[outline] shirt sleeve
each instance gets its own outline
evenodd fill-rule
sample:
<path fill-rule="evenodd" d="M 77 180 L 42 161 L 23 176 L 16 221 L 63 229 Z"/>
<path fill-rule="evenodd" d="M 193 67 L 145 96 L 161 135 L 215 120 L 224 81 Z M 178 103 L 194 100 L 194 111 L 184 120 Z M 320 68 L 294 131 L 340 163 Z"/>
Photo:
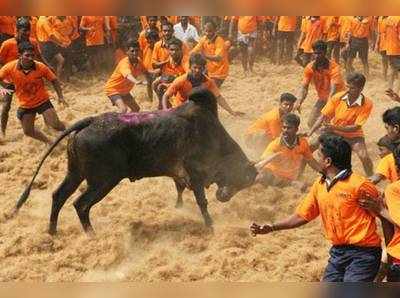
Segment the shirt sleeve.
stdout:
<path fill-rule="evenodd" d="M 313 159 L 313 155 L 310 147 L 307 140 L 305 139 L 303 139 L 302 142 L 302 153 L 303 157 L 307 160 L 309 160 Z"/>
<path fill-rule="evenodd" d="M 380 159 L 376 168 L 376 174 L 379 174 L 383 176 L 387 179 L 389 179 L 390 175 L 389 164 L 388 166 L 387 158 L 383 157 L 385 158 Z"/>
<path fill-rule="evenodd" d="M 307 195 L 300 203 L 297 208 L 295 213 L 307 221 L 310 221 L 316 218 L 320 214 L 319 207 L 317 199 L 317 183 L 319 183 L 320 182 L 315 182 L 310 191 Z"/>
<path fill-rule="evenodd" d="M 39 64 L 41 69 L 42 75 L 49 81 L 53 81 L 57 79 L 57 76 L 51 71 L 49 67 L 41 63 L 42 64 Z"/>
<path fill-rule="evenodd" d="M 279 152 L 279 144 L 277 140 L 275 140 L 270 143 L 264 151 L 261 157 L 263 159 L 275 153 Z"/>
<path fill-rule="evenodd" d="M 386 188 L 385 193 L 385 198 L 386 204 L 388 208 L 389 214 L 392 220 L 396 223 L 398 229 L 399 227 L 400 229 L 400 187 L 399 182 L 396 182 L 391 184 Z"/>
<path fill-rule="evenodd" d="M 304 70 L 303 75 L 303 85 L 309 85 L 313 77 L 313 71 L 310 66 L 311 65 L 307 65 Z"/>
<path fill-rule="evenodd" d="M 7 64 L 3 66 L 0 70 L 0 80 L 2 80 L 6 79 L 9 75 L 9 67 Z"/>
<path fill-rule="evenodd" d="M 367 121 L 369 116 L 371 112 L 373 107 L 372 103 L 368 104 L 367 103 L 357 117 L 355 123 L 355 125 L 359 125 L 360 126 L 364 125 L 366 121 Z"/>
<path fill-rule="evenodd" d="M 335 112 L 337 101 L 338 99 L 335 97 L 329 98 L 326 104 L 322 110 L 321 109 L 321 114 L 329 118 L 333 118 L 335 116 Z"/>
<path fill-rule="evenodd" d="M 123 77 L 127 77 L 130 73 L 132 76 L 132 72 L 129 63 L 128 59 L 125 59 L 120 61 L 119 70 Z M 140 65 L 139 66 L 140 68 Z"/>

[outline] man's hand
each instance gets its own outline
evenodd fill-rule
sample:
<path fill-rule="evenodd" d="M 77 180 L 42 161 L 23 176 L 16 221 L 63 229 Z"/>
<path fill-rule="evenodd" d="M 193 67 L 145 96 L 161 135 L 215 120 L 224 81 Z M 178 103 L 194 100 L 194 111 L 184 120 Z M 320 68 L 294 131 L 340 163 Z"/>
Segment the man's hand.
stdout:
<path fill-rule="evenodd" d="M 0 88 L 0 96 L 11 95 L 13 92 L 13 90 L 1 87 Z"/>
<path fill-rule="evenodd" d="M 68 107 L 69 106 L 67 102 L 65 101 L 64 97 L 60 97 L 59 99 L 58 97 L 58 103 L 64 106 L 64 107 Z"/>
<path fill-rule="evenodd" d="M 391 89 L 390 88 L 386 90 L 385 93 L 388 96 L 393 100 L 397 102 L 400 102 L 400 96 Z"/>
<path fill-rule="evenodd" d="M 250 230 L 253 237 L 257 236 L 259 234 L 266 234 L 270 233 L 274 230 L 273 225 L 269 224 L 261 226 L 255 223 L 254 223 L 250 226 Z"/>
<path fill-rule="evenodd" d="M 379 197 L 378 199 L 370 197 L 371 196 L 367 195 L 366 196 L 358 200 L 358 202 L 359 206 L 366 210 L 370 211 L 372 213 L 376 216 L 380 216 L 381 213 L 385 208 L 384 202 L 382 197 Z"/>

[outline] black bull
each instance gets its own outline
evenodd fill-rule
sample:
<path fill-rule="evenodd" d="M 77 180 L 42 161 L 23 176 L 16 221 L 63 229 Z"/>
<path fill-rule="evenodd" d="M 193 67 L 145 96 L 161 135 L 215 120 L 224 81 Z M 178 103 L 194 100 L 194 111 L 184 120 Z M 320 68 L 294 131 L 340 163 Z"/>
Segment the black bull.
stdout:
<path fill-rule="evenodd" d="M 75 200 L 74 205 L 85 233 L 93 231 L 89 218 L 90 208 L 105 197 L 122 179 L 127 178 L 133 181 L 146 177 L 168 176 L 174 179 L 178 192 L 177 207 L 182 204 L 182 192 L 186 186 L 193 191 L 206 225 L 212 225 L 212 220 L 208 212 L 205 188 L 213 183 L 217 184 L 216 198 L 222 202 L 229 201 L 232 196 L 240 190 L 253 184 L 256 174 L 256 169 L 247 158 L 239 146 L 226 131 L 218 119 L 216 101 L 214 96 L 206 90 L 201 90 L 192 94 L 186 104 L 174 110 L 131 114 L 108 113 L 83 119 L 70 127 L 59 137 L 42 158 L 31 181 L 17 203 L 15 213 L 28 198 L 33 182 L 46 158 L 62 139 L 71 133 L 67 146 L 68 156 L 68 166 L 67 175 L 53 194 L 49 230 L 51 234 L 56 233 L 58 214 L 65 202 L 74 192 L 85 178 L 87 182 L 87 189 Z"/>

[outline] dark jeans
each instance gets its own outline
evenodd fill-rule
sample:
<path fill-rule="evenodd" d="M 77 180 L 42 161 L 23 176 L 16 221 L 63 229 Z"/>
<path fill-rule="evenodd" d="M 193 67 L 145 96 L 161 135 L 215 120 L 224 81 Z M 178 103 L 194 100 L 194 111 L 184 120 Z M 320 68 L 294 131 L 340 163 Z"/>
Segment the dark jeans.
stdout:
<path fill-rule="evenodd" d="M 323 281 L 330 282 L 373 282 L 379 270 L 381 261 L 382 249 L 379 247 L 364 247 L 349 245 L 345 245 L 341 246 L 333 246 L 330 250 L 330 257 L 324 274 Z"/>

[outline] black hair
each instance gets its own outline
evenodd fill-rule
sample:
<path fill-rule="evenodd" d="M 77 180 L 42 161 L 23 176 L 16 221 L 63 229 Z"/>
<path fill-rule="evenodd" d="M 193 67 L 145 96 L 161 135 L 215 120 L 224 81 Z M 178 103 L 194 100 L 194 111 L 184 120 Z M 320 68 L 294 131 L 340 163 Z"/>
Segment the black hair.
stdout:
<path fill-rule="evenodd" d="M 394 148 L 393 153 L 395 161 L 396 166 L 399 170 L 400 168 L 400 146 L 398 146 Z"/>
<path fill-rule="evenodd" d="M 27 41 L 23 41 L 18 44 L 18 52 L 21 56 L 24 52 L 29 51 L 34 51 L 34 47 L 31 43 Z"/>
<path fill-rule="evenodd" d="M 364 87 L 366 81 L 366 77 L 362 74 L 358 72 L 353 72 L 349 74 L 348 74 L 346 78 L 347 83 L 351 83 L 356 85 L 357 87 L 362 88 Z"/>
<path fill-rule="evenodd" d="M 282 121 L 282 123 L 286 123 L 293 127 L 299 127 L 300 123 L 300 119 L 298 115 L 291 113 L 287 113 L 289 114 L 284 115 Z"/>
<path fill-rule="evenodd" d="M 181 50 L 183 45 L 182 41 L 177 38 L 173 37 L 168 41 L 167 45 L 169 49 L 170 44 L 171 45 L 175 45 L 179 47 Z"/>
<path fill-rule="evenodd" d="M 327 43 L 325 41 L 321 40 L 319 40 L 315 41 L 312 45 L 312 48 L 314 52 L 316 51 L 325 53 L 326 55 L 327 51 Z"/>
<path fill-rule="evenodd" d="M 400 107 L 395 107 L 385 111 L 382 116 L 383 121 L 384 123 L 394 127 L 396 125 L 400 127 Z"/>
<path fill-rule="evenodd" d="M 330 158 L 333 166 L 340 170 L 351 169 L 352 167 L 351 163 L 352 151 L 351 147 L 347 141 L 343 137 L 326 133 L 320 136 L 319 139 L 322 154 L 327 158 Z"/>
<path fill-rule="evenodd" d="M 320 56 L 316 57 L 312 67 L 314 70 L 321 69 L 329 69 L 330 63 L 329 59 L 327 57 L 323 56 Z"/>
<path fill-rule="evenodd" d="M 381 147 L 385 147 L 391 151 L 393 151 L 394 147 L 393 146 L 392 140 L 389 138 L 390 137 L 386 135 L 382 137 L 378 140 L 377 145 Z"/>
<path fill-rule="evenodd" d="M 280 102 L 286 101 L 292 103 L 293 103 L 297 100 L 296 96 L 292 95 L 294 94 L 288 93 L 282 93 L 280 97 Z"/>
<path fill-rule="evenodd" d="M 212 21 L 208 21 L 207 23 L 206 21 L 205 27 L 211 25 L 215 31 L 216 29 L 217 31 L 217 25 Z"/>
<path fill-rule="evenodd" d="M 140 45 L 138 41 L 139 40 L 133 39 L 129 40 L 128 40 L 126 44 L 126 47 L 127 49 L 132 48 L 136 48 L 140 49 Z"/>
<path fill-rule="evenodd" d="M 157 28 L 157 30 L 149 29 L 148 29 L 145 31 L 145 35 L 146 39 L 157 40 L 159 40 L 159 32 Z"/>
<path fill-rule="evenodd" d="M 19 18 L 16 23 L 16 26 L 17 30 L 21 29 L 25 29 L 29 30 L 31 29 L 31 25 L 28 19 L 24 18 Z"/>
<path fill-rule="evenodd" d="M 192 66 L 194 64 L 200 65 L 204 67 L 205 67 L 207 62 L 203 55 L 200 53 L 194 53 L 190 55 L 189 61 L 189 65 Z"/>

